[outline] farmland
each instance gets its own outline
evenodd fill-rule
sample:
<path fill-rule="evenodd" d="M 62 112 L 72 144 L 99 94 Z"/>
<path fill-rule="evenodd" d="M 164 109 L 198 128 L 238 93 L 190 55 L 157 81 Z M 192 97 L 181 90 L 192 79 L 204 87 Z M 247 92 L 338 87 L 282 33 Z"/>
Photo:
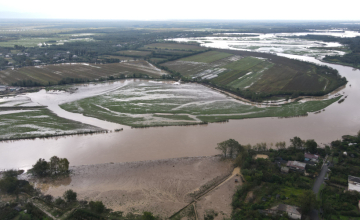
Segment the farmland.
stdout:
<path fill-rule="evenodd" d="M 62 80 L 67 78 L 80 79 L 83 81 L 105 79 L 111 76 L 117 78 L 123 75 L 122 78 L 135 76 L 140 77 L 140 74 L 153 78 L 158 78 L 166 72 L 160 70 L 145 61 L 132 61 L 130 62 L 103 64 L 72 63 L 62 64 L 44 65 L 32 67 L 17 68 L 12 70 L 9 69 L 0 71 L 0 84 L 13 85 L 20 82 L 30 80 L 41 85 L 50 85 L 57 84 Z"/>
<path fill-rule="evenodd" d="M 303 103 L 298 102 L 286 104 L 278 107 L 258 107 L 242 103 L 236 100 L 214 91 L 204 86 L 196 84 L 184 84 L 176 85 L 169 82 L 165 83 L 150 81 L 140 80 L 103 95 L 96 96 L 62 104 L 61 108 L 74 113 L 79 113 L 99 119 L 136 127 L 159 126 L 200 124 L 201 123 L 225 121 L 229 119 L 237 119 L 267 117 L 289 117 L 305 115 L 309 112 L 314 112 L 322 109 L 337 101 L 341 97 L 320 101 L 310 101 Z"/>
<path fill-rule="evenodd" d="M 191 56 L 181 59 L 161 64 L 173 71 L 178 72 L 191 81 L 204 82 L 214 86 L 236 92 L 243 97 L 247 92 L 252 95 L 262 93 L 269 97 L 273 94 L 284 95 L 290 95 L 294 93 L 298 93 L 306 95 L 322 95 L 331 91 L 346 83 L 345 79 L 340 77 L 336 71 L 332 69 L 324 67 L 320 67 L 312 64 L 272 55 L 253 52 L 226 50 L 216 50 Z"/>
<path fill-rule="evenodd" d="M 36 137 L 43 137 L 55 135 L 69 134 L 73 134 L 85 132 L 101 130 L 99 128 L 59 117 L 47 109 L 43 108 L 34 109 L 25 107 L 24 110 L 16 110 L 0 111 L 0 135 L 0 140 L 9 139 L 29 138 Z"/>

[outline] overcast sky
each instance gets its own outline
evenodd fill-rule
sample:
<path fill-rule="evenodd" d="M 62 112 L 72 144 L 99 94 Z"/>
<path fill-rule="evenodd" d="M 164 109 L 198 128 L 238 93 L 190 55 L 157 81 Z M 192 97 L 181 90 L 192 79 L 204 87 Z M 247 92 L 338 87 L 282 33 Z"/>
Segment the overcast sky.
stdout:
<path fill-rule="evenodd" d="M 360 5 L 360 0 L 325 1 L 323 0 L 303 0 L 299 1 L 281 0 L 221 0 L 214 1 L 206 0 L 182 0 L 178 1 L 160 0 L 138 0 L 114 1 L 104 0 L 100 1 L 68 0 L 53 1 L 43 0 L 28 0 L 6 1 L 0 1 L 0 18 L 49 18 L 72 19 L 104 19 L 149 20 L 188 19 L 221 19 L 272 20 L 360 20 L 360 15 L 359 11 Z"/>

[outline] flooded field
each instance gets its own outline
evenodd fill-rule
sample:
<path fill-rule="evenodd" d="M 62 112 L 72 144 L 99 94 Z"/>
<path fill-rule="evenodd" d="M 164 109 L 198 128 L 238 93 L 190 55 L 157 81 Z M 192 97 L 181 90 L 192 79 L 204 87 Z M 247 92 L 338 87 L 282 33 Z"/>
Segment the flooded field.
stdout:
<path fill-rule="evenodd" d="M 112 163 L 84 166 L 70 167 L 72 174 L 67 178 L 59 180 L 44 179 L 42 180 L 28 178 L 25 174 L 19 178 L 24 178 L 34 183 L 36 187 L 40 188 L 44 194 L 49 194 L 55 197 L 62 196 L 65 190 L 72 189 L 78 193 L 78 198 L 90 201 L 102 201 L 108 208 L 126 213 L 130 212 L 141 213 L 144 211 L 150 211 L 163 217 L 167 217 L 178 211 L 188 204 L 192 199 L 191 193 L 195 192 L 204 185 L 210 183 L 215 179 L 225 176 L 232 172 L 233 168 L 230 161 L 221 160 L 221 157 L 195 157 L 191 158 L 182 158 L 153 161 L 148 161 L 124 163 Z M 236 185 L 233 180 L 228 182 L 232 189 L 231 193 L 225 196 L 228 201 L 231 200 Z M 230 215 L 231 210 L 226 214 Z M 225 205 L 230 207 L 230 203 Z"/>
<path fill-rule="evenodd" d="M 227 123 L 219 123 L 181 127 L 176 126 L 139 129 L 132 129 L 124 126 L 124 131 L 118 133 L 98 134 L 90 136 L 76 136 L 42 140 L 41 139 L 0 143 L 0 168 L 29 168 L 39 157 L 47 159 L 54 155 L 68 158 L 71 165 L 93 164 L 113 162 L 125 162 L 174 158 L 190 156 L 208 156 L 218 153 L 215 149 L 217 143 L 230 138 L 234 138 L 242 144 L 254 144 L 260 142 L 274 143 L 280 141 L 288 141 L 295 136 L 305 139 L 314 139 L 319 143 L 328 143 L 346 134 L 356 134 L 360 127 L 360 113 L 358 103 L 360 96 L 360 71 L 351 68 L 338 65 L 326 64 L 338 70 L 341 75 L 346 77 L 349 82 L 343 89 L 337 92 L 347 98 L 340 105 L 336 102 L 325 108 L 325 111 L 310 113 L 305 117 L 285 118 L 280 118 L 276 115 L 271 117 L 240 120 L 231 120 Z M 291 55 L 282 53 L 277 54 L 324 65 L 324 63 L 310 56 Z M 118 88 L 115 82 L 111 90 L 104 90 L 103 97 L 112 99 L 114 95 L 107 95 L 125 88 Z M 150 94 L 155 93 L 159 100 L 164 99 L 159 96 L 161 89 L 150 92 L 153 85 L 149 85 L 144 88 Z M 49 109 L 53 111 L 64 111 L 63 117 L 70 113 L 62 109 L 52 110 L 50 105 Z M 80 119 L 81 114 L 71 113 L 76 114 L 73 119 Z M 229 48 L 229 41 L 224 41 L 225 48 Z M 137 95 L 131 94 L 128 98 L 134 99 Z M 87 97 L 83 96 L 72 101 L 76 101 Z M 169 102 L 164 106 L 170 108 Z M 135 104 L 134 100 L 127 103 Z M 235 106 L 242 104 L 234 102 Z M 164 115 L 159 118 L 169 117 Z M 136 91 L 135 87 L 130 91 Z M 161 106 L 157 104 L 155 109 Z M 200 110 L 206 109 L 200 106 Z M 170 104 L 178 101 L 173 100 Z M 40 99 L 39 104 L 43 105 Z M 173 87 L 177 89 L 182 87 Z M 114 126 L 119 124 L 113 123 Z"/>
<path fill-rule="evenodd" d="M 353 37 L 360 36 L 360 33 L 351 31 L 333 32 L 327 32 L 313 31 L 315 32 L 299 33 L 285 33 L 269 34 L 247 33 L 245 34 L 253 34 L 259 36 L 243 37 L 239 37 L 236 35 L 242 35 L 245 33 L 235 33 L 225 34 L 225 36 L 216 36 L 197 38 L 181 38 L 171 39 L 180 42 L 195 41 L 206 47 L 226 49 L 238 49 L 269 53 L 280 53 L 305 56 L 320 57 L 327 55 L 342 55 L 346 53 L 341 49 L 342 45 L 336 42 L 324 42 L 307 40 L 293 37 L 311 34 L 316 35 L 327 35 L 339 37 Z M 329 50 L 325 48 L 339 47 L 339 50 Z"/>

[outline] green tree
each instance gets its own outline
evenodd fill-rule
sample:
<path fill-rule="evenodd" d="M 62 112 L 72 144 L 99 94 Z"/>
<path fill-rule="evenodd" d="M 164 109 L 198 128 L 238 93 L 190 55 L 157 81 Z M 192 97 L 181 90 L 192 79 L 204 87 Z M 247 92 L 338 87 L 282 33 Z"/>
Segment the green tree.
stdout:
<path fill-rule="evenodd" d="M 18 181 L 16 177 L 5 177 L 7 178 L 2 178 L 0 181 L 0 190 L 3 192 L 9 193 L 9 194 L 13 193 L 17 190 L 18 186 Z"/>
<path fill-rule="evenodd" d="M 105 207 L 103 203 L 100 201 L 95 201 L 97 202 L 91 201 L 89 204 L 91 210 L 95 212 L 100 214 L 104 212 L 105 211 Z"/>
<path fill-rule="evenodd" d="M 285 149 L 286 148 L 286 144 L 285 141 L 283 142 L 277 142 L 275 145 L 278 150 L 281 149 Z"/>
<path fill-rule="evenodd" d="M 144 212 L 142 218 L 144 220 L 155 220 L 156 219 L 151 212 Z"/>
<path fill-rule="evenodd" d="M 33 165 L 32 172 L 36 175 L 42 177 L 47 176 L 48 174 L 49 169 L 49 165 L 48 162 L 43 159 L 40 158 L 36 163 L 37 164 Z"/>
<path fill-rule="evenodd" d="M 240 145 L 237 141 L 233 139 L 228 139 L 230 140 L 227 140 L 217 144 L 218 146 L 215 148 L 218 150 L 222 151 L 222 152 L 224 156 L 225 157 L 229 156 L 231 158 L 235 155 L 236 155 L 244 150 L 244 147 Z"/>
<path fill-rule="evenodd" d="M 304 144 L 304 141 L 300 138 L 296 136 L 296 138 L 295 136 L 292 140 L 291 138 L 290 141 L 292 145 L 295 149 L 302 149 Z"/>
<path fill-rule="evenodd" d="M 67 202 L 76 201 L 77 197 L 77 193 L 70 189 L 66 191 L 65 191 L 63 195 L 64 198 Z"/>
<path fill-rule="evenodd" d="M 59 170 L 59 163 L 60 159 L 56 156 L 54 156 L 50 158 L 49 166 L 50 170 L 50 173 L 53 174 L 57 174 Z"/>
<path fill-rule="evenodd" d="M 316 198 L 316 196 L 313 191 L 309 190 L 306 190 L 302 195 L 301 193 L 299 200 L 301 212 L 306 215 L 310 213 L 313 209 L 317 209 L 319 206 L 318 202 Z"/>
<path fill-rule="evenodd" d="M 66 158 L 62 158 L 59 160 L 59 164 L 58 168 L 60 173 L 68 173 L 69 171 L 69 162 Z"/>
<path fill-rule="evenodd" d="M 318 146 L 316 142 L 312 139 L 311 140 L 307 140 L 305 143 L 305 146 L 306 150 L 313 154 L 317 152 L 317 146 Z"/>

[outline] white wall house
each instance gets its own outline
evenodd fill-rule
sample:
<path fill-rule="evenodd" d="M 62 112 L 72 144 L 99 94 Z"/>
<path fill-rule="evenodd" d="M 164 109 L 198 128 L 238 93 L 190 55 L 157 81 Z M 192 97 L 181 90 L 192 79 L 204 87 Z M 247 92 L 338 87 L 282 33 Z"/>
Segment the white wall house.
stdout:
<path fill-rule="evenodd" d="M 351 176 L 349 174 L 348 179 L 348 190 L 351 191 L 355 191 L 360 192 L 360 179 L 359 177 Z"/>

